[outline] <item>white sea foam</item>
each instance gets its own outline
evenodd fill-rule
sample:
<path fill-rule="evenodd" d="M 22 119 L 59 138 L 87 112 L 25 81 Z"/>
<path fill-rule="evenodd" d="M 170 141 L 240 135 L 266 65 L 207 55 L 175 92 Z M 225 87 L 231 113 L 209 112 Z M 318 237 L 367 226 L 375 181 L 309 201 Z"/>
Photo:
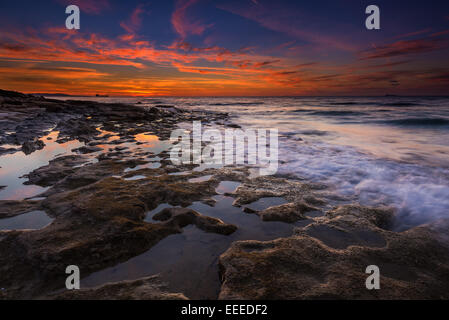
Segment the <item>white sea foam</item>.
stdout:
<path fill-rule="evenodd" d="M 281 145 L 280 153 L 286 162 L 280 168 L 280 173 L 291 173 L 308 180 L 325 183 L 337 193 L 348 198 L 348 201 L 357 201 L 363 204 L 372 206 L 385 205 L 397 208 L 397 228 L 402 229 L 443 218 L 449 218 L 449 174 L 447 169 L 443 168 L 398 162 L 386 159 L 377 159 L 358 151 L 351 147 L 328 145 L 324 143 L 318 143 L 310 145 L 300 145 L 285 141 Z"/>

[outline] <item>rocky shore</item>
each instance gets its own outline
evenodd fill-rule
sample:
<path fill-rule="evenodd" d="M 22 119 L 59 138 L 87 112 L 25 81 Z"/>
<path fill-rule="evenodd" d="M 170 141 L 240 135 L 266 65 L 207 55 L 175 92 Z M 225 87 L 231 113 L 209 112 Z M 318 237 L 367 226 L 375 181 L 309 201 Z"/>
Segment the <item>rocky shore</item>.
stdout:
<path fill-rule="evenodd" d="M 66 266 L 75 264 L 81 269 L 84 276 L 124 262 L 147 251 L 168 236 L 183 233 L 184 227 L 193 226 L 205 232 L 228 237 L 243 227 L 186 207 L 197 201 L 212 206 L 221 181 L 234 181 L 240 184 L 238 188 L 224 194 L 234 199 L 233 207 L 241 208 L 241 215 L 256 215 L 264 224 L 275 221 L 295 225 L 292 236 L 268 241 L 247 240 L 234 242 L 220 257 L 216 264 L 216 271 L 221 283 L 219 299 L 449 299 L 449 222 L 444 220 L 400 232 L 392 231 L 396 214 L 392 208 L 369 208 L 354 204 L 333 205 L 329 200 L 325 186 L 277 176 L 253 177 L 247 167 L 207 168 L 200 172 L 195 165 L 174 166 L 169 159 L 169 150 L 165 148 L 156 154 L 144 146 L 155 141 L 166 141 L 178 124 L 200 120 L 204 123 L 232 126 L 226 113 L 190 111 L 163 105 L 146 108 L 138 105 L 56 100 L 0 90 L 0 156 L 19 154 L 30 155 L 46 148 L 51 141 L 61 145 L 74 140 L 83 145 L 64 155 L 57 156 L 46 164 L 25 174 L 25 184 L 46 188 L 36 199 L 0 200 L 0 221 L 38 210 L 43 211 L 54 220 L 45 228 L 34 230 L 0 230 L 0 299 L 188 299 L 184 292 L 174 292 L 155 275 L 139 279 L 104 284 L 98 287 L 71 291 L 65 291 Z M 365 285 L 367 265 L 378 265 L 381 272 L 381 290 L 367 290 Z M 251 203 L 271 197 L 282 198 L 284 203 L 257 210 L 250 207 Z M 150 223 L 146 218 L 147 214 L 162 204 L 173 206 L 156 213 Z M 57 132 L 56 141 L 50 140 L 49 132 Z M 6 182 L 0 180 L 0 186 L 6 186 Z M 185 270 L 185 277 L 189 277 L 189 270 Z"/>

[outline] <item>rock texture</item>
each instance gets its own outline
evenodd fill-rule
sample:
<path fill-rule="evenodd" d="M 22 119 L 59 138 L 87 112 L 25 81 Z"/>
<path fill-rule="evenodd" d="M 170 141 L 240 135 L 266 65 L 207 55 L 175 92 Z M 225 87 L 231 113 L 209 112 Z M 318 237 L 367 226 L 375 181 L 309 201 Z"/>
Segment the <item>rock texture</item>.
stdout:
<path fill-rule="evenodd" d="M 11 217 L 18 215 L 40 209 L 40 201 L 34 201 L 26 200 L 22 201 L 8 200 L 0 200 L 0 219 Z"/>
<path fill-rule="evenodd" d="M 171 293 L 167 291 L 166 285 L 159 280 L 157 275 L 132 281 L 125 281 L 107 284 L 96 288 L 67 291 L 50 297 L 51 299 L 62 300 L 188 300 L 182 293 Z"/>
<path fill-rule="evenodd" d="M 197 226 L 198 228 L 207 232 L 212 232 L 221 234 L 228 235 L 236 231 L 237 227 L 234 225 L 224 223 L 222 220 L 215 218 L 209 217 L 202 215 L 196 211 L 191 209 L 183 208 L 166 208 L 159 213 L 153 216 L 153 220 L 160 221 L 165 221 L 165 225 L 180 229 L 190 224 Z"/>
<path fill-rule="evenodd" d="M 398 233 L 384 229 L 391 218 L 391 211 L 351 205 L 340 207 L 304 228 L 298 228 L 294 236 L 267 242 L 251 241 L 236 242 L 220 258 L 221 277 L 223 282 L 220 294 L 220 299 L 449 299 L 449 272 L 448 221 L 439 222 L 439 232 L 435 232 L 433 225 L 417 227 L 404 232 Z M 380 290 L 367 290 L 365 284 L 368 275 L 365 271 L 368 265 L 377 265 L 381 271 Z"/>
<path fill-rule="evenodd" d="M 294 203 L 289 203 L 270 207 L 264 210 L 255 212 L 256 214 L 260 216 L 263 221 L 281 221 L 289 223 L 295 222 L 299 220 L 307 219 L 305 215 L 306 212 L 315 211 L 319 211 L 319 209 L 311 206 L 302 201 Z"/>
<path fill-rule="evenodd" d="M 447 220 L 397 233 L 391 230 L 394 220 L 394 212 L 387 208 L 368 208 L 356 204 L 333 207 L 329 199 L 336 202 L 348 199 L 329 198 L 323 185 L 296 180 L 291 177 L 251 177 L 249 168 L 230 167 L 193 172 L 197 165 L 174 166 L 162 141 L 169 139 L 171 132 L 179 123 L 197 120 L 231 126 L 227 113 L 189 111 L 163 105 L 147 108 L 136 105 L 101 103 L 85 101 L 60 101 L 0 90 L 0 156 L 22 152 L 29 154 L 53 144 L 75 143 L 74 154 L 56 157 L 47 164 L 26 174 L 26 183 L 49 188 L 39 196 L 42 200 L 0 201 L 0 219 L 43 209 L 54 221 L 41 230 L 0 231 L 0 299 L 186 299 L 182 293 L 170 293 L 156 277 L 106 284 L 100 287 L 67 292 L 63 290 L 66 276 L 65 269 L 68 265 L 77 264 L 85 276 L 128 260 L 145 252 L 169 235 L 180 233 L 188 225 L 229 238 L 238 235 L 237 226 L 186 208 L 196 201 L 213 206 L 220 182 L 226 180 L 242 183 L 236 190 L 223 195 L 235 198 L 234 205 L 260 217 L 262 221 L 277 221 L 299 224 L 305 218 L 308 225 L 295 229 L 293 236 L 264 242 L 256 241 L 237 241 L 219 258 L 219 265 L 214 265 L 222 280 L 220 299 L 375 299 L 410 299 L 449 299 L 449 230 Z M 366 267 L 372 264 L 379 266 L 381 274 L 381 290 L 365 289 Z M 282 197 L 287 203 L 257 211 L 243 208 L 264 197 Z M 166 209 L 153 216 L 156 221 L 146 222 L 147 213 L 162 204 L 183 207 Z M 190 179 L 211 175 L 210 180 L 191 183 Z M 161 151 L 144 147 L 153 144 L 161 143 Z M 47 138 L 50 130 L 56 136 Z M 154 161 L 158 162 L 158 167 L 151 167 Z"/>
<path fill-rule="evenodd" d="M 153 108 L 149 110 L 138 106 L 119 104 L 105 104 L 82 101 L 59 101 L 12 92 L 0 91 L 0 111 L 3 117 L 0 123 L 0 145 L 10 144 L 18 147 L 0 149 L 4 153 L 13 153 L 22 150 L 26 153 L 31 153 L 45 146 L 42 137 L 48 134 L 49 129 L 55 128 L 57 135 L 56 143 L 63 144 L 69 141 L 83 141 L 86 146 L 73 150 L 79 154 L 56 157 L 44 166 L 25 175 L 26 183 L 50 188 L 39 196 L 46 198 L 41 201 L 0 201 L 0 219 L 17 215 L 38 209 L 43 210 L 54 220 L 50 225 L 40 230 L 0 231 L 0 299 L 26 299 L 47 296 L 64 286 L 66 265 L 77 264 L 86 276 L 91 273 L 125 261 L 146 251 L 168 235 L 182 232 L 185 225 L 191 223 L 204 230 L 225 235 L 234 232 L 236 227 L 195 212 L 177 213 L 164 223 L 149 223 L 144 221 L 147 212 L 164 203 L 188 206 L 194 201 L 205 201 L 215 194 L 215 188 L 220 182 L 216 179 L 201 183 L 189 184 L 188 179 L 200 175 L 195 173 L 184 176 L 170 176 L 170 172 L 191 169 L 192 166 L 169 167 L 168 153 L 160 153 L 161 168 L 154 169 L 148 168 L 126 173 L 125 170 L 149 163 L 145 158 L 150 155 L 137 147 L 131 151 L 125 143 L 137 146 L 137 135 L 141 133 L 158 132 L 159 139 L 167 139 L 177 123 L 184 121 L 222 119 L 226 114 L 189 112 L 176 108 Z M 186 298 L 181 295 L 164 293 L 154 279 L 144 279 L 135 282 L 114 284 L 95 290 L 83 291 L 84 297 L 109 298 Z M 144 179 L 133 181 L 125 180 L 135 175 L 145 175 Z M 96 152 L 102 152 L 97 161 L 90 155 Z"/>

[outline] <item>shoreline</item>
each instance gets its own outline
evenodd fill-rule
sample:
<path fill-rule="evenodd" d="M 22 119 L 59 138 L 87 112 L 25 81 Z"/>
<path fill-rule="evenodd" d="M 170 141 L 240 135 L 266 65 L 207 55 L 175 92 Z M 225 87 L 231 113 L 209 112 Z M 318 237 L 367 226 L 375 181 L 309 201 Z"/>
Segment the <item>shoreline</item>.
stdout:
<path fill-rule="evenodd" d="M 60 156 L 26 174 L 27 184 L 49 188 L 40 196 L 42 200 L 0 200 L 0 219 L 16 217 L 37 210 L 43 210 L 54 221 L 43 229 L 30 231 L 0 231 L 0 277 L 0 299 L 182 299 L 191 297 L 180 291 L 169 291 L 170 286 L 154 275 L 131 281 L 126 280 L 77 291 L 58 292 L 64 283 L 66 266 L 78 261 L 83 277 L 127 261 L 146 252 L 172 235 L 182 234 L 185 227 L 192 226 L 204 232 L 227 237 L 240 233 L 246 226 L 227 222 L 226 217 L 211 216 L 189 207 L 197 201 L 215 208 L 217 189 L 223 181 L 234 181 L 240 184 L 236 190 L 228 190 L 222 194 L 233 199 L 232 206 L 261 225 L 271 222 L 281 223 L 291 226 L 293 235 L 266 239 L 264 233 L 256 234 L 262 239 L 236 239 L 224 252 L 220 252 L 214 267 L 221 284 L 216 299 L 430 299 L 448 299 L 449 271 L 448 220 L 399 232 L 389 230 L 395 215 L 389 208 L 371 208 L 353 204 L 329 208 L 330 204 L 320 196 L 321 185 L 274 176 L 252 178 L 247 167 L 208 168 L 195 172 L 196 165 L 172 166 L 164 142 L 178 123 L 199 120 L 209 123 L 229 121 L 226 113 L 182 110 L 176 107 L 154 107 L 147 109 L 130 105 L 85 101 L 55 100 L 1 91 L 1 130 L 0 157 L 23 152 L 26 156 L 44 150 L 47 142 L 39 140 L 50 132 L 58 132 L 55 143 L 60 145 L 75 140 L 83 144 L 70 155 Z M 382 275 L 383 290 L 366 290 L 365 285 L 365 267 L 378 264 Z M 252 210 L 249 205 L 266 198 L 282 198 L 286 202 Z M 166 203 L 172 206 L 155 213 L 157 221 L 145 222 L 147 213 Z M 153 152 L 155 145 L 161 146 L 159 153 Z"/>

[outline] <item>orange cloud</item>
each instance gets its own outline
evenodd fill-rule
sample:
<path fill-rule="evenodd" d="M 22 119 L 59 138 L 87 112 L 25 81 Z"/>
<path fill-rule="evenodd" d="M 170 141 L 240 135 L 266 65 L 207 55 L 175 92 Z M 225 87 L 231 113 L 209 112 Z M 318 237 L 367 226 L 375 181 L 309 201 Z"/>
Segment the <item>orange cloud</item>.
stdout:
<path fill-rule="evenodd" d="M 437 89 L 447 85 L 447 72 L 440 68 L 433 69 L 428 66 L 420 66 L 421 70 L 397 70 L 406 67 L 409 60 L 396 60 L 401 55 L 425 53 L 447 47 L 442 39 L 433 38 L 409 41 L 399 41 L 360 52 L 354 61 L 342 63 L 317 61 L 304 60 L 300 57 L 296 40 L 285 42 L 272 50 L 261 51 L 257 48 L 249 47 L 233 50 L 218 46 L 212 36 L 203 46 L 196 46 L 186 41 L 185 36 L 204 33 L 206 26 L 201 22 L 192 20 L 188 13 L 189 8 L 195 4 L 197 0 L 178 1 L 172 17 L 172 24 L 181 38 L 166 46 L 159 46 L 153 41 L 148 41 L 139 34 L 142 15 L 146 12 L 143 6 L 136 7 L 126 20 L 120 24 L 127 33 L 116 37 L 107 37 L 101 34 L 70 30 L 60 27 L 47 27 L 40 30 L 0 30 L 0 87 L 27 92 L 49 92 L 92 95 L 98 93 L 113 95 L 279 95 L 360 94 L 384 92 L 392 86 L 400 90 L 434 85 Z M 270 28 L 298 36 L 290 27 L 282 27 L 268 19 Z M 314 41 L 323 45 L 330 40 L 319 36 Z M 410 36 L 425 33 L 420 31 L 407 34 Z M 386 57 L 386 61 L 374 60 Z M 280 51 L 290 51 L 290 55 Z"/>

